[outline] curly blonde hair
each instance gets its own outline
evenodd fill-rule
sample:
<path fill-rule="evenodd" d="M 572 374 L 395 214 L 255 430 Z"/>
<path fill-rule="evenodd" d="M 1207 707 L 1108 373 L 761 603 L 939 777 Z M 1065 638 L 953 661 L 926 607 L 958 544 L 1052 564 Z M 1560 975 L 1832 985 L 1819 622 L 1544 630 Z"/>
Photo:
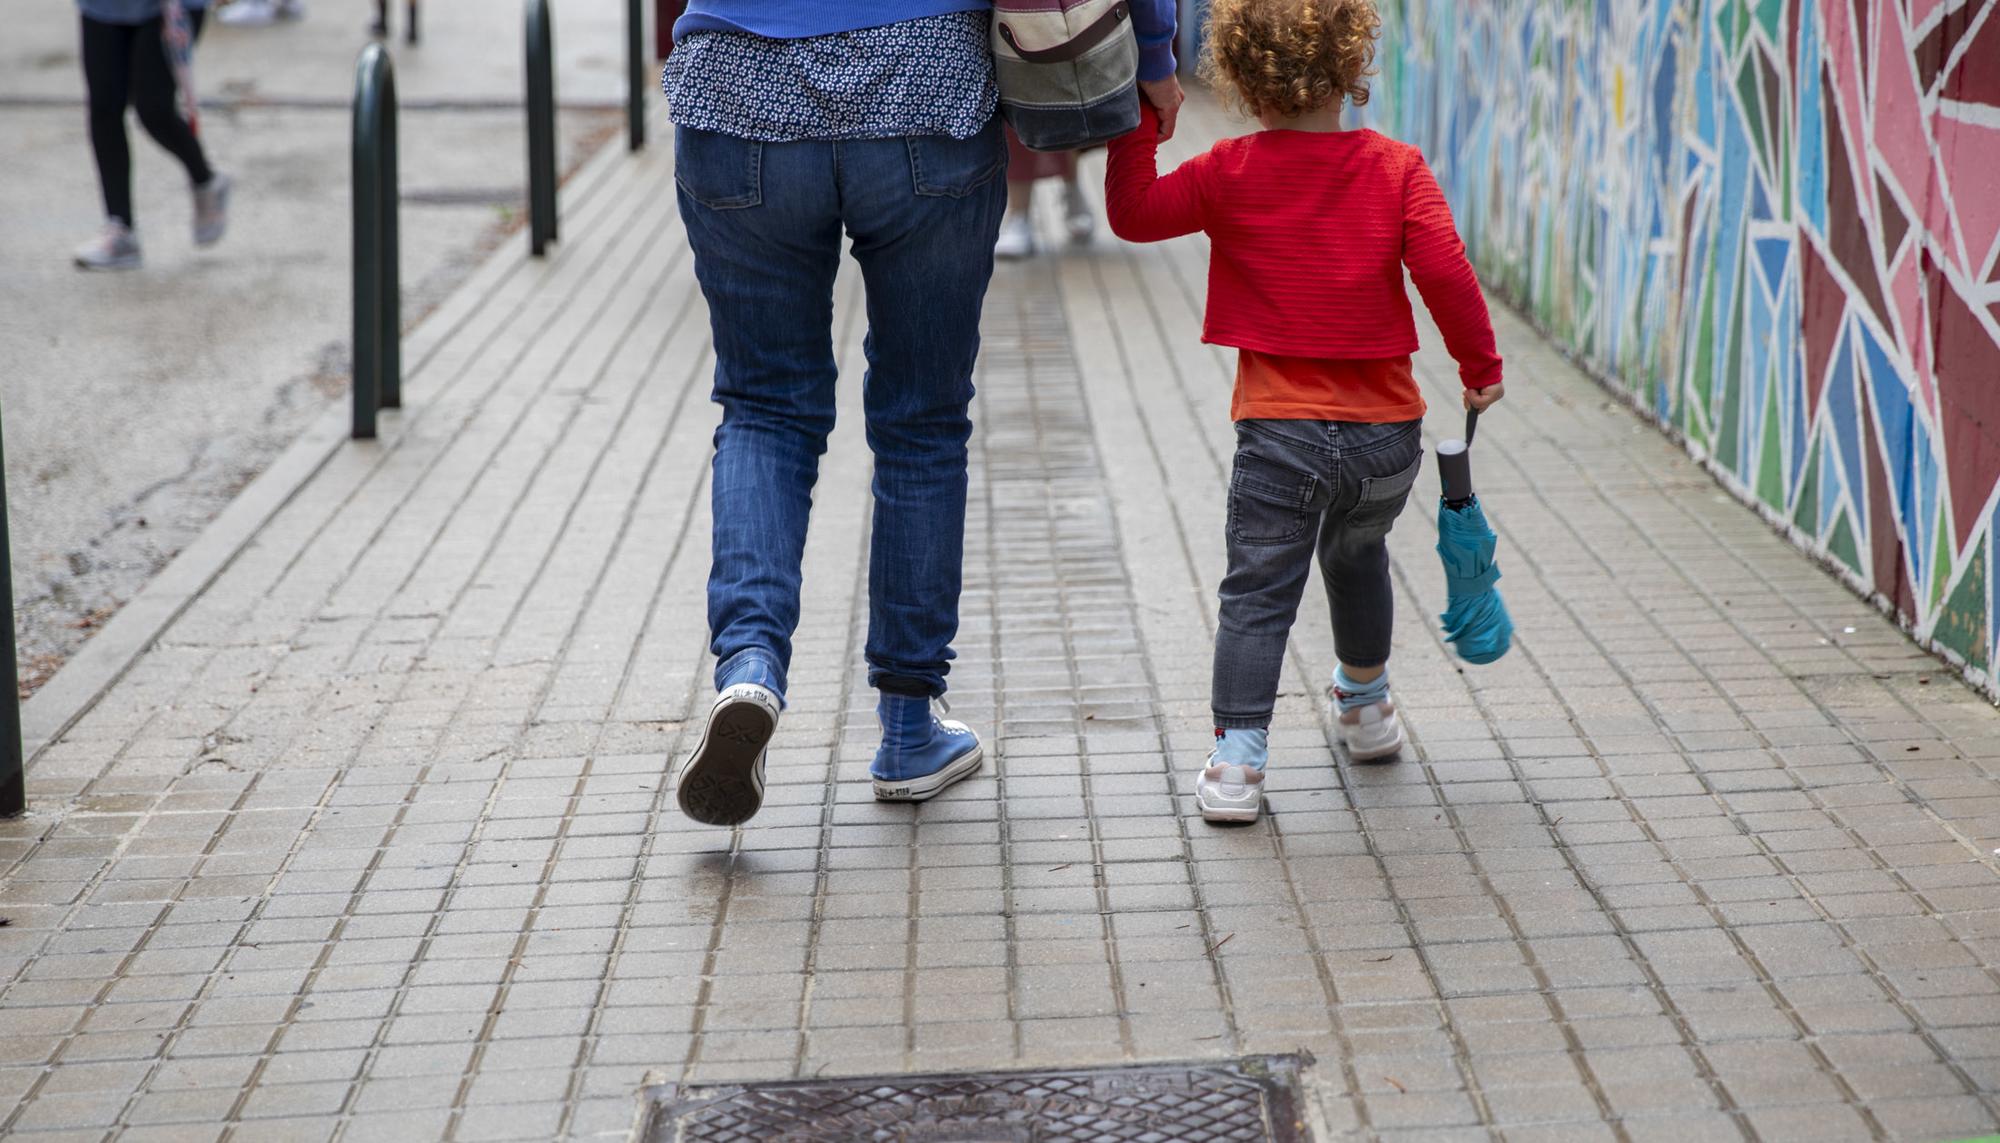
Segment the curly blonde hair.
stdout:
<path fill-rule="evenodd" d="M 1375 0 L 1212 0 L 1207 46 L 1201 74 L 1212 83 L 1233 90 L 1244 109 L 1253 114 L 1290 118 L 1345 100 L 1356 107 L 1367 104 L 1371 94 L 1365 79 L 1377 73 L 1373 63 L 1382 21 Z"/>

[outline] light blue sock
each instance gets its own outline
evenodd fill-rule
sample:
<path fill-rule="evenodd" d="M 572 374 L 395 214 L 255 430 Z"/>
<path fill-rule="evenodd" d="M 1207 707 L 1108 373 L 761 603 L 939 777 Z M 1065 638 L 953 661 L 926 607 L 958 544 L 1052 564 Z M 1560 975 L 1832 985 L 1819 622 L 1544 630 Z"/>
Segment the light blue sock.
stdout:
<path fill-rule="evenodd" d="M 1387 669 L 1375 680 L 1365 684 L 1356 682 L 1349 678 L 1343 668 L 1336 668 L 1333 684 L 1341 713 L 1377 704 L 1390 698 L 1389 675 Z"/>
<path fill-rule="evenodd" d="M 1268 729 L 1218 729 L 1213 757 L 1214 764 L 1247 766 L 1261 772 L 1265 769 L 1268 758 Z"/>

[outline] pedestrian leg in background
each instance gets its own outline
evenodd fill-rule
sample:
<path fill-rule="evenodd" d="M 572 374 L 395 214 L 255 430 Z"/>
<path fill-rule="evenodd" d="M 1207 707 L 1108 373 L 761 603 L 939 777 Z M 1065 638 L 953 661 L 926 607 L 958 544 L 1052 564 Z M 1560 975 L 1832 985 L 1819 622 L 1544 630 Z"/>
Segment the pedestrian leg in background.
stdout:
<path fill-rule="evenodd" d="M 98 169 L 106 219 L 99 236 L 75 250 L 77 266 L 95 270 L 137 269 L 142 259 L 132 206 L 130 145 L 125 126 L 125 112 L 130 99 L 133 44 L 144 27 L 105 23 L 81 16 L 81 56 L 86 84 L 91 144 Z"/>
<path fill-rule="evenodd" d="M 995 254 L 1002 259 L 1023 259 L 1035 255 L 1039 245 L 1034 222 L 1033 199 L 1036 182 L 1049 178 L 1060 178 L 1064 185 L 1064 224 L 1071 241 L 1081 245 L 1093 239 L 1097 220 L 1079 181 L 1079 155 L 1075 152 L 1036 152 L 1024 146 L 1010 127 L 1006 129 L 1009 153 L 1007 211 L 996 242 Z"/>
<path fill-rule="evenodd" d="M 189 176 L 193 200 L 192 238 L 197 246 L 209 246 L 219 241 L 226 231 L 228 205 L 233 183 L 227 175 L 212 171 L 197 133 L 181 112 L 182 97 L 163 39 L 161 51 L 137 50 L 133 57 L 132 99 L 142 126 L 153 139 L 181 161 Z M 190 51 L 202 25 L 205 11 L 198 8 L 186 10 Z"/>
<path fill-rule="evenodd" d="M 799 623 L 802 568 L 813 489 L 835 419 L 837 366 L 832 343 L 833 289 L 841 255 L 841 228 L 833 143 L 763 143 L 681 127 L 675 137 L 679 204 L 711 320 L 716 358 L 714 398 L 724 409 L 712 468 L 713 542 L 707 606 L 719 696 L 706 733 L 678 776 L 677 796 L 684 813 L 703 823 L 734 826 L 761 808 L 765 751 L 782 709 L 795 631 Z"/>
<path fill-rule="evenodd" d="M 961 723 L 940 720 L 930 706 L 944 694 L 961 593 L 973 373 L 979 349 L 979 320 L 993 265 L 994 242 L 1004 209 L 1005 150 L 998 118 L 966 141 L 939 136 L 841 143 L 839 165 L 844 219 L 866 283 L 869 331 L 865 344 L 869 367 L 865 391 L 868 441 L 875 456 L 875 508 L 870 567 L 869 681 L 878 691 L 884 740 L 871 768 L 878 800 L 924 801 L 978 769 L 981 753 L 978 737 Z"/>

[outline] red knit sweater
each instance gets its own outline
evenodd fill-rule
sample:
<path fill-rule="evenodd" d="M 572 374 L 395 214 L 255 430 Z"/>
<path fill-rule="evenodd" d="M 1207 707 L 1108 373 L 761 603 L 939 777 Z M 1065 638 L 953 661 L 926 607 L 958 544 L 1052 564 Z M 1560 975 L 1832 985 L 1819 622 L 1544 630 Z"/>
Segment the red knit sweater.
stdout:
<path fill-rule="evenodd" d="M 1439 186 L 1418 149 L 1369 130 L 1321 133 L 1271 129 L 1221 142 L 1162 178 L 1157 173 L 1157 118 L 1148 106 L 1140 129 L 1110 144 L 1107 205 L 1111 228 L 1123 239 L 1149 243 L 1204 230 L 1212 241 L 1204 341 L 1268 354 L 1342 360 L 1391 359 L 1417 351 L 1418 338 L 1403 273 L 1405 266 L 1438 324 L 1467 388 L 1485 388 L 1503 379 L 1487 306 Z"/>

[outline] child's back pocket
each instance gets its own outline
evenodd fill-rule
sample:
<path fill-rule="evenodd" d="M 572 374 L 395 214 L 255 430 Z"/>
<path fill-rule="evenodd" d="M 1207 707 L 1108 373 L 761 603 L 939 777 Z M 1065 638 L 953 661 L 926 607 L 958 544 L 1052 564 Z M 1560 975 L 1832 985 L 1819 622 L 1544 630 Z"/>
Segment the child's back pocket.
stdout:
<path fill-rule="evenodd" d="M 1402 469 L 1388 474 L 1368 476 L 1361 480 L 1357 502 L 1344 522 L 1348 543 L 1367 543 L 1386 537 L 1404 509 L 1421 471 L 1424 453 L 1420 442 L 1413 433 L 1412 443 L 1414 454 Z M 1401 453 L 1401 449 L 1383 451 Z"/>

